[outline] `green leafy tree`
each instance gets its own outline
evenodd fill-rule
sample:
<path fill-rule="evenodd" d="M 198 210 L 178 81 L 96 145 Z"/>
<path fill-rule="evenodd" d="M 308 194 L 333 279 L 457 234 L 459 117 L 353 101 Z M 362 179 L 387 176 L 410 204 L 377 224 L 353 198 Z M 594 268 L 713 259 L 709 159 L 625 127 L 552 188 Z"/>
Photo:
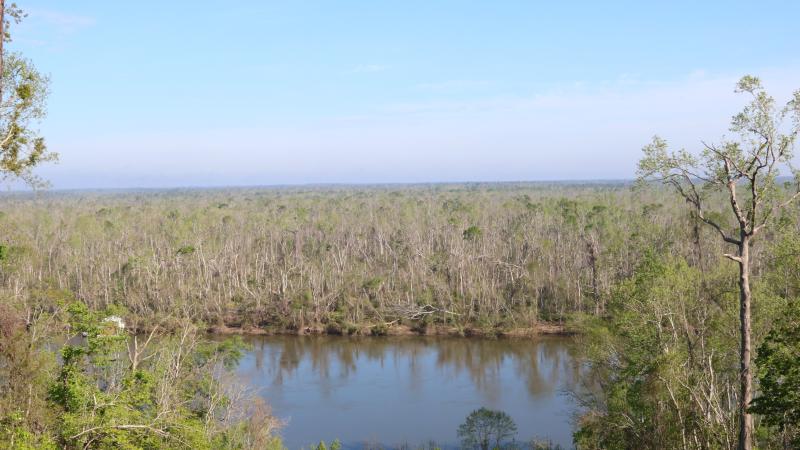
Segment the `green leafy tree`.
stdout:
<path fill-rule="evenodd" d="M 759 348 L 756 360 L 760 390 L 760 395 L 754 399 L 751 411 L 762 415 L 766 424 L 777 428 L 782 436 L 786 448 L 800 448 L 800 301 L 795 300 L 789 304 L 783 316 L 770 332 L 764 342 Z"/>
<path fill-rule="evenodd" d="M 127 345 L 128 335 L 101 318 L 105 315 L 89 310 L 85 304 L 78 302 L 68 306 L 70 331 L 75 334 L 61 350 L 62 367 L 50 390 L 50 400 L 58 415 L 56 430 L 59 447 L 66 449 L 118 448 L 129 449 L 152 449 L 189 448 L 196 449 L 283 448 L 272 432 L 278 425 L 271 416 L 254 411 L 241 411 L 241 420 L 231 420 L 236 414 L 233 400 L 221 384 L 220 374 L 235 367 L 242 354 L 242 341 L 238 339 L 210 343 L 199 338 L 196 327 L 188 326 L 175 336 L 162 336 L 156 349 L 147 352 L 147 345 L 131 352 Z"/>
<path fill-rule="evenodd" d="M 644 156 L 639 163 L 639 176 L 641 181 L 659 181 L 672 187 L 691 207 L 696 218 L 713 229 L 725 243 L 734 246 L 735 252 L 723 255 L 737 264 L 739 269 L 740 373 L 739 406 L 740 418 L 738 448 L 742 450 L 752 450 L 754 423 L 748 408 L 753 396 L 751 358 L 751 246 L 753 241 L 779 212 L 800 196 L 800 174 L 795 173 L 795 193 L 788 193 L 777 184 L 781 169 L 790 166 L 795 142 L 800 131 L 800 91 L 795 92 L 792 99 L 782 108 L 777 108 L 774 99 L 766 93 L 758 78 L 746 75 L 737 84 L 736 92 L 748 94 L 752 100 L 741 112 L 733 117 L 730 130 L 739 135 L 738 140 L 724 140 L 718 144 L 705 144 L 700 156 L 682 150 L 670 151 L 665 140 L 655 136 L 652 143 L 643 148 Z M 725 196 L 730 208 L 726 216 L 709 208 L 708 198 L 720 194 Z"/>
<path fill-rule="evenodd" d="M 2 44 L 10 41 L 9 25 L 11 21 L 18 23 L 26 16 L 14 3 L 7 7 L 4 0 L 0 0 L 0 77 L 0 176 L 7 178 L 17 178 L 34 187 L 41 187 L 45 183 L 31 171 L 43 162 L 56 160 L 58 155 L 48 150 L 43 137 L 32 127 L 44 117 L 46 112 L 45 105 L 48 92 L 49 79 L 38 72 L 31 62 L 18 54 L 5 52 Z"/>
<path fill-rule="evenodd" d="M 585 408 L 574 437 L 580 449 L 732 448 L 736 440 L 736 412 L 728 406 L 729 400 L 720 397 L 717 392 L 729 392 L 736 387 L 736 355 L 725 352 L 736 343 L 728 334 L 736 329 L 724 323 L 734 309 L 730 304 L 725 311 L 711 301 L 698 301 L 702 275 L 698 268 L 689 266 L 684 258 L 661 256 L 653 250 L 646 254 L 630 278 L 617 284 L 613 290 L 607 318 L 590 320 L 583 324 L 584 333 L 580 338 L 585 358 L 592 370 L 583 377 L 584 385 L 575 396 Z M 713 288 L 730 288 L 727 283 Z"/>
<path fill-rule="evenodd" d="M 34 350 L 45 343 L 38 337 L 42 332 L 40 325 L 43 320 L 26 327 L 25 316 L 16 308 L 9 304 L 7 297 L 0 300 L 0 448 L 27 449 L 56 449 L 56 444 L 47 433 L 47 425 L 53 420 L 46 401 L 46 387 L 49 381 L 49 376 L 55 365 L 55 359 L 51 353 Z"/>
<path fill-rule="evenodd" d="M 468 448 L 486 450 L 490 448 L 500 448 L 504 442 L 513 437 L 517 431 L 516 425 L 511 417 L 506 412 L 491 410 L 483 407 L 470 413 L 464 422 L 458 427 L 458 435 L 461 441 L 463 447 Z"/>

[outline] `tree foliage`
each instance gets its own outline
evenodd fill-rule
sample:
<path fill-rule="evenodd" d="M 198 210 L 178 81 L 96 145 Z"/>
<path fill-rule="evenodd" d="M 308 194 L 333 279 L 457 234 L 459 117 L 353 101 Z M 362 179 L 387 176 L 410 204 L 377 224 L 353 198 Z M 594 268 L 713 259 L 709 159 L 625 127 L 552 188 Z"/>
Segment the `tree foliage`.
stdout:
<path fill-rule="evenodd" d="M 787 306 L 758 350 L 757 363 L 760 395 L 754 399 L 751 411 L 762 415 L 765 423 L 776 428 L 782 435 L 785 445 L 800 446 L 800 299 L 796 298 Z"/>
<path fill-rule="evenodd" d="M 698 219 L 711 226 L 726 242 L 735 244 L 741 241 L 740 232 L 750 236 L 756 235 L 785 207 L 799 195 L 800 174 L 792 168 L 793 151 L 800 129 L 800 90 L 794 92 L 793 97 L 781 108 L 776 107 L 774 98 L 768 95 L 758 78 L 746 75 L 738 82 L 736 92 L 749 94 L 751 100 L 742 111 L 732 118 L 730 130 L 739 135 L 739 140 L 724 140 L 718 144 L 703 143 L 703 149 L 699 156 L 684 150 L 670 151 L 665 140 L 656 135 L 651 143 L 643 148 L 644 156 L 639 163 L 639 180 L 656 180 L 672 186 L 692 207 Z M 729 201 L 733 220 L 725 220 L 714 213 L 713 195 L 724 192 Z M 782 170 L 788 168 L 794 176 L 794 189 L 786 191 L 777 182 Z M 732 225 L 738 232 L 731 232 Z"/>
<path fill-rule="evenodd" d="M 745 76 L 737 83 L 736 92 L 748 94 L 751 101 L 732 119 L 730 130 L 738 135 L 738 140 L 725 139 L 719 144 L 702 143 L 704 148 L 699 157 L 685 150 L 670 151 L 664 139 L 655 136 L 652 143 L 644 147 L 644 156 L 639 163 L 639 181 L 657 180 L 672 187 L 691 207 L 693 217 L 711 227 L 725 243 L 735 245 L 737 251 L 723 255 L 738 264 L 739 269 L 740 319 L 740 388 L 738 396 L 740 419 L 738 445 L 741 450 L 752 449 L 754 422 L 748 410 L 753 395 L 751 362 L 752 342 L 752 299 L 750 278 L 752 262 L 750 252 L 753 240 L 786 208 L 800 196 L 800 173 L 794 170 L 794 186 L 790 189 L 781 189 L 777 182 L 782 169 L 791 168 L 794 146 L 800 131 L 800 90 L 781 108 L 776 107 L 774 99 L 766 93 L 759 79 L 751 76 Z M 725 195 L 729 207 L 727 216 L 708 206 L 709 196 Z"/>
<path fill-rule="evenodd" d="M 6 178 L 18 178 L 35 187 L 44 186 L 44 181 L 32 173 L 32 169 L 44 162 L 57 160 L 57 154 L 48 150 L 44 139 L 34 127 L 45 116 L 46 110 L 45 105 L 48 94 L 49 78 L 39 73 L 31 62 L 19 54 L 4 52 L 0 45 L 0 175 Z M 5 9 L 5 16 L 0 18 L 4 23 L 3 32 L 5 41 L 10 40 L 9 26 L 11 18 L 18 23 L 25 15 L 14 4 Z"/>
<path fill-rule="evenodd" d="M 614 290 L 607 320 L 586 324 L 587 335 L 581 339 L 586 342 L 587 355 L 592 364 L 592 370 L 586 381 L 586 390 L 581 398 L 589 412 L 581 418 L 575 438 L 581 448 L 627 449 L 692 448 L 730 448 L 735 441 L 735 412 L 726 403 L 737 379 L 735 354 L 728 351 L 736 342 L 719 331 L 731 332 L 733 327 L 725 328 L 725 319 L 732 311 L 721 309 L 710 299 L 699 297 L 701 273 L 679 259 L 658 256 L 651 253 L 640 264 L 631 278 L 619 284 Z"/>
<path fill-rule="evenodd" d="M 458 427 L 458 435 L 464 448 L 487 450 L 491 448 L 501 448 L 506 441 L 514 437 L 517 431 L 516 425 L 511 417 L 504 412 L 500 411 L 490 410 L 483 407 L 470 413 L 462 424 Z"/>
<path fill-rule="evenodd" d="M 206 341 L 195 326 L 187 324 L 176 335 L 149 336 L 144 344 L 104 318 L 109 312 L 90 311 L 84 303 L 71 301 L 63 310 L 70 331 L 60 351 L 61 363 L 56 371 L 44 370 L 38 359 L 50 352 L 37 346 L 11 349 L 6 339 L 0 347 L 0 369 L 0 378 L 10 383 L 10 391 L 0 390 L 0 448 L 21 448 L 101 449 L 108 448 L 141 449 L 220 449 L 283 448 L 274 431 L 281 425 L 266 408 L 225 376 L 237 363 L 242 354 L 241 340 Z M 20 404 L 10 404 L 16 395 Z M 8 359 L 16 355 L 28 360 Z M 17 332 L 16 339 L 27 334 Z M 15 394 L 12 390 L 27 387 Z M 10 325 L 3 330 L 15 329 Z"/>

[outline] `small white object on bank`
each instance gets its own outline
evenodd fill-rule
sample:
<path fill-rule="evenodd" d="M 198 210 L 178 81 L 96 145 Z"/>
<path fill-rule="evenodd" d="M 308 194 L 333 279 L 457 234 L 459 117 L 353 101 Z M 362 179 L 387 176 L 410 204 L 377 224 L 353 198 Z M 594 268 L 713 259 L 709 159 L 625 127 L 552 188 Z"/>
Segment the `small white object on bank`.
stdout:
<path fill-rule="evenodd" d="M 102 320 L 102 322 L 107 323 L 113 323 L 118 329 L 123 330 L 127 327 L 124 321 L 121 317 L 117 316 L 108 316 Z"/>

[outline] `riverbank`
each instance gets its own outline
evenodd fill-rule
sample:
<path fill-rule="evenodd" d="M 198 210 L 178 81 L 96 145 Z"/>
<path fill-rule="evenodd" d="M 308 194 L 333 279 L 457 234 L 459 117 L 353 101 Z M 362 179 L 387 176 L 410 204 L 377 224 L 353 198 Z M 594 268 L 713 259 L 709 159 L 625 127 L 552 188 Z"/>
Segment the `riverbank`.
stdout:
<path fill-rule="evenodd" d="M 432 325 L 423 328 L 399 324 L 374 324 L 342 326 L 338 324 L 318 324 L 301 327 L 295 329 L 274 327 L 260 327 L 225 325 L 218 325 L 208 328 L 208 333 L 216 335 L 340 335 L 363 336 L 428 336 L 471 337 L 498 337 L 521 338 L 540 336 L 569 336 L 577 333 L 576 329 L 560 322 L 539 322 L 527 327 L 501 328 L 492 328 L 468 326 L 464 327 Z"/>

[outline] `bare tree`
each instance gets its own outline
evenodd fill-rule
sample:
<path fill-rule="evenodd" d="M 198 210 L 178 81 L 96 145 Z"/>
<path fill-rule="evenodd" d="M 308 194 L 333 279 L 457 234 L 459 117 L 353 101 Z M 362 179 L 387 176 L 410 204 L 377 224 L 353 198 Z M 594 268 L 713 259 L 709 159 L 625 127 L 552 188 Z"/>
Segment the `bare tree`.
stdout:
<path fill-rule="evenodd" d="M 739 270 L 740 324 L 740 391 L 739 406 L 740 422 L 738 448 L 750 450 L 753 444 L 753 417 L 747 410 L 752 398 L 751 341 L 751 308 L 752 296 L 750 287 L 751 261 L 750 249 L 753 239 L 769 224 L 771 219 L 800 195 L 800 174 L 791 168 L 792 151 L 800 128 L 800 91 L 795 92 L 792 99 L 780 110 L 776 108 L 774 99 L 766 93 L 758 78 L 746 75 L 738 82 L 736 92 L 749 94 L 752 98 L 743 111 L 733 117 L 730 130 L 740 137 L 736 140 L 724 140 L 718 144 L 703 144 L 704 149 L 698 157 L 684 150 L 669 151 L 666 141 L 656 136 L 643 150 L 645 156 L 639 163 L 639 178 L 643 181 L 659 181 L 671 186 L 689 204 L 698 220 L 714 229 L 726 243 L 735 246 L 735 253 L 725 253 L 725 257 L 737 263 Z M 722 192 L 727 198 L 730 208 L 728 216 L 721 215 L 707 207 L 706 201 L 709 197 Z M 794 186 L 790 189 L 781 187 L 777 182 L 781 169 L 791 169 L 795 175 Z"/>

